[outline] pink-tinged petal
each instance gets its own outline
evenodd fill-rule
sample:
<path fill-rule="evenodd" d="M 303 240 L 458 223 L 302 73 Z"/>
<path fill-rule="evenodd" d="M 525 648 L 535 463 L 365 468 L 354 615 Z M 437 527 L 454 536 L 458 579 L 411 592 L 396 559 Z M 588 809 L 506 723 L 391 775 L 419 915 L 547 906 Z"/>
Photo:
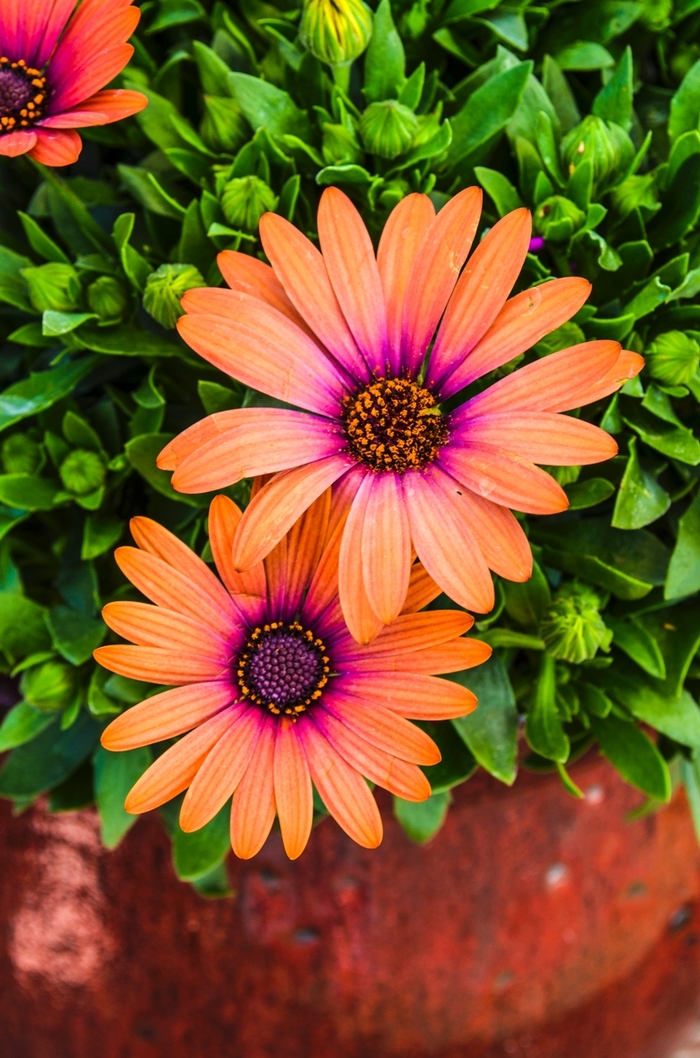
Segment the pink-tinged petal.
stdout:
<path fill-rule="evenodd" d="M 78 133 L 71 129 L 65 130 L 57 130 L 47 129 L 36 126 L 36 142 L 29 152 L 30 157 L 41 164 L 52 167 L 59 167 L 72 164 L 76 162 L 82 150 L 82 141 Z"/>
<path fill-rule="evenodd" d="M 375 848 L 381 843 L 383 832 L 381 817 L 375 801 L 365 780 L 359 772 L 348 764 L 329 743 L 312 722 L 308 720 L 297 723 L 298 735 L 304 749 L 312 779 L 326 808 L 345 832 L 360 845 L 367 848 Z"/>
<path fill-rule="evenodd" d="M 152 647 L 124 645 L 110 645 L 97 648 L 93 656 L 98 663 L 111 671 L 128 678 L 161 684 L 176 686 L 214 680 L 224 677 L 228 672 L 228 665 L 208 658 L 173 650 Z"/>
<path fill-rule="evenodd" d="M 436 468 L 432 468 L 426 472 L 407 472 L 402 479 L 412 539 L 421 561 L 430 575 L 443 590 L 460 605 L 480 613 L 491 611 L 494 604 L 494 590 L 489 570 L 471 531 L 462 508 Z"/>
<path fill-rule="evenodd" d="M 132 788 L 126 799 L 124 807 L 128 813 L 142 814 L 158 807 L 184 791 L 190 784 L 207 755 L 240 714 L 239 706 L 233 706 L 220 712 L 202 724 L 171 747 L 154 762 Z"/>
<path fill-rule="evenodd" d="M 258 299 L 232 291 L 227 293 L 227 311 L 232 311 L 235 301 L 237 318 L 195 313 L 181 317 L 177 322 L 177 329 L 186 343 L 207 361 L 244 384 L 285 402 L 326 415 L 334 416 L 339 414 L 346 388 L 338 370 L 311 339 L 284 315 Z"/>
<path fill-rule="evenodd" d="M 152 519 L 138 515 L 130 520 L 130 530 L 135 541 L 140 549 L 168 564 L 175 570 L 187 577 L 191 585 L 208 597 L 212 605 L 218 608 L 222 614 L 231 617 L 235 617 L 235 610 L 228 593 L 221 583 L 205 562 L 177 537 Z M 182 613 L 180 606 L 171 608 Z M 197 617 L 196 608 L 193 616 Z"/>
<path fill-rule="evenodd" d="M 101 735 L 101 744 L 111 751 L 123 751 L 151 744 L 181 735 L 200 725 L 233 703 L 235 693 L 229 682 L 218 681 L 179 687 L 158 694 L 132 707 L 112 721 Z"/>
<path fill-rule="evenodd" d="M 571 398 L 552 405 L 548 410 L 552 412 L 564 412 L 593 402 L 604 398 L 615 392 L 629 380 L 637 376 L 644 366 L 645 361 L 638 353 L 622 349 L 615 364 L 597 381 Z"/>
<path fill-rule="evenodd" d="M 349 671 L 355 661 L 369 657 L 387 660 L 394 655 L 409 655 L 416 651 L 433 647 L 457 638 L 474 626 L 474 617 L 460 610 L 443 610 L 400 615 L 389 627 L 385 627 L 372 643 L 366 646 L 360 646 L 349 638 L 333 654 L 341 672 Z M 410 666 L 410 656 L 406 661 Z"/>
<path fill-rule="evenodd" d="M 618 342 L 601 340 L 582 344 L 562 350 L 525 366 L 501 379 L 459 408 L 452 417 L 453 421 L 460 424 L 480 415 L 518 411 L 559 411 L 580 406 L 580 395 L 606 375 L 618 362 L 620 347 Z"/>
<path fill-rule="evenodd" d="M 30 151 L 37 144 L 37 134 L 33 131 L 17 131 L 0 134 L 0 156 L 17 157 Z"/>
<path fill-rule="evenodd" d="M 305 623 L 315 627 L 324 613 L 331 607 L 333 611 L 339 610 L 338 595 L 338 571 L 340 550 L 345 524 L 352 500 L 344 509 L 341 517 L 336 520 L 337 508 L 334 495 L 335 485 L 332 490 L 332 501 L 324 549 L 317 565 L 305 600 L 301 612 Z M 361 483 L 363 471 L 352 471 L 344 477 L 354 477 Z"/>
<path fill-rule="evenodd" d="M 401 365 L 402 324 L 406 295 L 409 288 L 409 276 L 415 260 L 429 228 L 435 217 L 435 209 L 428 195 L 415 193 L 407 196 L 392 211 L 382 232 L 377 253 L 377 263 L 384 293 L 386 309 L 390 372 L 394 375 L 400 374 Z"/>
<path fill-rule="evenodd" d="M 402 612 L 406 614 L 417 612 L 422 609 L 439 596 L 442 590 L 430 576 L 421 562 L 414 562 L 412 567 L 409 588 Z"/>
<path fill-rule="evenodd" d="M 226 250 L 217 255 L 217 264 L 228 286 L 232 290 L 258 298 L 279 311 L 312 337 L 312 333 L 305 322 L 295 309 L 271 267 L 258 259 L 238 251 Z"/>
<path fill-rule="evenodd" d="M 503 307 L 522 268 L 528 249 L 531 232 L 531 215 L 527 209 L 517 209 L 504 217 L 491 228 L 472 255 L 459 279 L 448 305 L 430 356 L 426 382 L 431 388 L 437 387 L 472 350 L 490 327 Z"/>
<path fill-rule="evenodd" d="M 332 355 L 354 379 L 361 383 L 369 380 L 368 368 L 342 312 L 331 283 L 323 256 L 304 234 L 281 216 L 269 213 L 263 216 L 260 223 L 260 238 L 276 275 L 297 311 Z"/>
<path fill-rule="evenodd" d="M 384 658 L 369 656 L 353 662 L 353 674 L 378 672 L 387 674 L 392 672 L 410 674 L 441 675 L 454 672 L 460 672 L 483 663 L 491 656 L 492 650 L 489 645 L 478 640 L 461 638 L 438 646 L 412 652 L 408 654 L 399 654 Z"/>
<path fill-rule="evenodd" d="M 535 463 L 550 465 L 585 465 L 599 462 L 615 456 L 619 448 L 612 437 L 595 425 L 569 416 L 552 413 L 526 411 L 483 415 L 470 421 L 460 431 L 460 441 L 468 446 L 473 441 L 477 444 L 502 448 Z"/>
<path fill-rule="evenodd" d="M 398 796 L 411 801 L 421 801 L 430 797 L 430 786 L 423 772 L 414 764 L 410 764 L 369 742 L 331 713 L 320 706 L 313 711 L 311 721 L 346 762 L 369 779 Z"/>
<path fill-rule="evenodd" d="M 244 573 L 237 572 L 233 563 L 232 551 L 236 533 L 243 513 L 232 500 L 225 496 L 219 495 L 213 499 L 209 512 L 209 536 L 212 552 L 217 569 L 224 583 L 231 594 L 236 605 L 251 623 L 256 624 L 261 614 L 267 598 L 266 578 L 263 563 L 258 563 Z"/>
<path fill-rule="evenodd" d="M 411 536 L 399 477 L 391 473 L 374 475 L 370 474 L 367 479 L 370 484 L 363 525 L 361 546 L 363 583 L 371 608 L 384 624 L 389 624 L 398 616 L 404 604 L 409 584 L 412 559 Z"/>
<path fill-rule="evenodd" d="M 262 848 L 270 832 L 275 816 L 275 801 L 273 784 L 274 766 L 275 732 L 277 724 L 271 715 L 264 721 L 253 757 L 234 794 L 231 811 L 230 824 L 231 843 L 234 853 L 242 859 L 250 859 Z"/>
<path fill-rule="evenodd" d="M 475 539 L 490 569 L 500 576 L 512 581 L 521 582 L 528 580 L 532 573 L 532 555 L 528 540 L 520 524 L 510 510 L 478 495 L 450 478 L 450 486 L 458 497 Z"/>
<path fill-rule="evenodd" d="M 244 512 L 236 537 L 233 558 L 236 569 L 247 570 L 265 557 L 311 504 L 350 467 L 349 459 L 336 456 L 277 474 L 256 494 Z"/>
<path fill-rule="evenodd" d="M 346 521 L 340 547 L 338 573 L 338 587 L 340 604 L 345 621 L 352 636 L 360 643 L 369 643 L 379 632 L 384 624 L 370 605 L 364 582 L 362 549 L 367 509 L 376 478 L 372 473 L 367 473 L 356 495 Z"/>
<path fill-rule="evenodd" d="M 60 60 L 56 57 L 51 60 L 48 71 L 51 82 L 59 86 L 49 101 L 48 110 L 51 115 L 79 106 L 82 101 L 91 97 L 117 76 L 129 62 L 134 53 L 133 45 L 121 43 L 97 51 L 93 48 L 85 49 L 85 56 L 82 52 L 82 44 L 64 50 L 62 39 L 56 52 L 61 51 Z M 133 16 L 127 21 L 134 22 Z"/>
<path fill-rule="evenodd" d="M 497 504 L 532 514 L 550 514 L 565 511 L 569 504 L 566 494 L 558 483 L 548 474 L 527 460 L 498 446 L 479 444 L 460 445 L 453 443 L 441 449 L 440 464 L 453 478 L 475 493 Z"/>
<path fill-rule="evenodd" d="M 371 240 L 360 214 L 347 196 L 336 187 L 328 187 L 321 197 L 317 219 L 320 245 L 330 281 L 350 330 L 372 373 L 380 375 L 386 372 L 388 348 L 383 290 Z"/>
<path fill-rule="evenodd" d="M 29 66 L 40 68 L 44 66 L 68 20 L 75 5 L 75 0 L 45 0 L 41 3 L 28 3 L 24 0 L 3 0 L 0 16 L 0 55 L 8 56 L 11 60 L 24 59 Z"/>
<path fill-rule="evenodd" d="M 373 672 L 365 674 L 346 675 L 338 678 L 334 683 L 334 691 L 359 698 L 363 702 L 389 710 L 405 718 L 421 720 L 451 719 L 468 714 L 476 708 L 477 700 L 474 694 L 460 684 L 433 676 L 411 673 L 392 672 L 388 673 Z"/>
<path fill-rule="evenodd" d="M 338 425 L 331 421 L 307 414 L 281 409 L 270 409 L 271 414 L 265 419 L 256 416 L 251 420 L 242 415 L 232 428 L 202 445 L 179 462 L 171 480 L 172 485 L 177 491 L 188 494 L 214 491 L 235 483 L 246 477 L 254 477 L 286 470 L 339 454 L 345 446 L 345 440 Z"/>
<path fill-rule="evenodd" d="M 426 766 L 438 763 L 442 757 L 438 747 L 426 733 L 408 721 L 381 708 L 360 702 L 356 699 L 329 692 L 323 696 L 323 707 L 357 735 L 377 748 L 410 763 Z"/>
<path fill-rule="evenodd" d="M 199 655 L 222 664 L 230 658 L 231 652 L 230 642 L 203 624 L 191 618 L 159 607 L 137 602 L 118 601 L 106 604 L 101 615 L 108 627 L 121 636 L 138 645 L 160 647 L 166 649 L 181 649 L 185 652 Z"/>
<path fill-rule="evenodd" d="M 299 856 L 306 846 L 311 832 L 313 815 L 313 793 L 310 773 L 306 757 L 298 738 L 297 725 L 283 718 L 277 725 L 274 755 L 274 792 L 283 843 L 288 857 L 293 860 Z"/>
<path fill-rule="evenodd" d="M 316 500 L 292 527 L 286 537 L 287 553 L 284 576 L 285 584 L 285 606 L 290 614 L 298 614 L 310 588 L 325 547 L 331 508 L 331 489 L 329 488 Z"/>
<path fill-rule="evenodd" d="M 479 222 L 483 195 L 480 188 L 470 187 L 459 193 L 444 206 L 431 225 L 415 258 L 407 284 L 410 295 L 405 302 L 402 329 L 402 365 L 415 374 L 423 360 L 473 242 Z"/>
<path fill-rule="evenodd" d="M 567 277 L 548 281 L 522 292 L 507 302 L 485 335 L 439 389 L 441 399 L 446 400 L 473 381 L 508 362 L 534 345 L 545 335 L 573 317 L 589 296 L 591 284 L 581 277 Z"/>
<path fill-rule="evenodd" d="M 243 777 L 254 754 L 264 723 L 265 717 L 256 707 L 247 709 L 221 736 L 200 767 L 190 785 L 182 805 L 179 820 L 182 830 L 186 832 L 196 831 L 208 823 L 223 806 L 236 789 Z"/>
<path fill-rule="evenodd" d="M 105 90 L 97 93 L 74 108 L 46 117 L 38 123 L 42 128 L 67 129 L 103 125 L 121 120 L 141 111 L 148 105 L 148 98 L 140 92 L 129 90 Z"/>
<path fill-rule="evenodd" d="M 310 422 L 312 417 L 307 413 L 275 408 L 241 408 L 214 413 L 198 421 L 178 435 L 163 448 L 156 460 L 157 466 L 164 470 L 174 470 L 188 457 L 203 446 L 238 426 L 243 425 L 249 429 L 258 424 L 265 430 L 274 428 L 277 423 L 282 428 L 285 423 Z M 319 421 L 313 416 L 313 422 Z"/>

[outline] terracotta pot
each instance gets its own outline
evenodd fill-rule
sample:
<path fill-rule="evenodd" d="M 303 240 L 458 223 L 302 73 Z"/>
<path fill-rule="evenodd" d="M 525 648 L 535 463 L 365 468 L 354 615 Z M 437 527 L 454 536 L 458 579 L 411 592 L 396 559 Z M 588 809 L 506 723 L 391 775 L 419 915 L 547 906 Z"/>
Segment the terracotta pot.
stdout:
<path fill-rule="evenodd" d="M 700 857 L 684 801 L 678 796 L 666 810 L 629 824 L 624 818 L 641 799 L 592 753 L 573 769 L 587 799 L 572 800 L 551 777 L 521 775 L 512 791 L 481 775 L 458 790 L 444 829 L 428 847 L 412 846 L 391 818 L 389 800 L 382 801 L 386 824 L 385 844 L 376 852 L 360 850 L 329 821 L 318 827 L 302 860 L 289 864 L 275 835 L 254 862 L 229 864 L 237 899 L 207 902 L 173 877 L 167 842 L 156 819 L 141 821 L 115 853 L 101 851 L 92 812 L 52 817 L 39 808 L 15 820 L 2 808 L 0 912 L 7 942 L 0 958 L 0 1018 L 3 1058 L 212 1058 L 509 1058 L 662 1058 L 700 994 L 700 946 L 693 916 L 700 893 Z"/>

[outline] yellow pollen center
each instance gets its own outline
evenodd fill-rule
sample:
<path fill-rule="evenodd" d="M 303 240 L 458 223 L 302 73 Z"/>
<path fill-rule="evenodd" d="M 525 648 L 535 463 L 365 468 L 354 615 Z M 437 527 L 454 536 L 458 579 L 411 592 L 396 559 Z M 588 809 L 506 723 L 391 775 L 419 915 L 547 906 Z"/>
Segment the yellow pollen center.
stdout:
<path fill-rule="evenodd" d="M 402 473 L 409 469 L 420 469 L 433 461 L 440 448 L 447 442 L 449 434 L 446 420 L 438 408 L 435 396 L 428 390 L 410 379 L 394 378 L 378 378 L 354 396 L 346 396 L 343 416 L 349 448 L 355 458 L 375 471 L 390 471 Z"/>
<path fill-rule="evenodd" d="M 274 621 L 255 628 L 238 660 L 237 673 L 239 687 L 242 695 L 277 716 L 286 716 L 295 720 L 320 698 L 330 675 L 329 660 L 324 642 L 298 622 Z"/>

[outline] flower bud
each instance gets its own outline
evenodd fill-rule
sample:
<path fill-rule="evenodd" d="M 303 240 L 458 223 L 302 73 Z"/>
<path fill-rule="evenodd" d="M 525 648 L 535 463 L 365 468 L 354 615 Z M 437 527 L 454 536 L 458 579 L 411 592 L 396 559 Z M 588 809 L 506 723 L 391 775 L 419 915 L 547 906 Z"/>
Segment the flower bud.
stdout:
<path fill-rule="evenodd" d="M 226 97 L 214 96 L 204 96 L 205 114 L 201 128 L 202 137 L 207 145 L 216 151 L 234 153 L 248 137 L 248 127 L 242 112 L 234 100 Z"/>
<path fill-rule="evenodd" d="M 348 63 L 357 58 L 367 48 L 372 32 L 372 11 L 362 0 L 305 0 L 300 27 L 300 36 L 306 48 L 318 59 L 332 65 Z"/>
<path fill-rule="evenodd" d="M 570 175 L 585 160 L 589 160 L 593 168 L 593 181 L 597 188 L 613 185 L 615 176 L 623 171 L 634 156 L 634 147 L 629 137 L 621 127 L 614 123 L 608 122 L 594 115 L 589 115 L 563 138 L 561 145 L 561 153 Z"/>
<path fill-rule="evenodd" d="M 681 331 L 670 331 L 657 336 L 645 350 L 646 364 L 649 374 L 663 384 L 674 386 L 683 385 L 691 381 L 696 373 L 700 362 L 700 346 L 695 339 Z"/>
<path fill-rule="evenodd" d="M 77 274 L 71 265 L 57 262 L 52 262 L 38 267 L 31 267 L 20 270 L 29 287 L 29 296 L 33 306 L 39 313 L 48 310 L 68 312 L 78 309 L 81 293 L 81 287 Z"/>
<path fill-rule="evenodd" d="M 221 198 L 221 205 L 225 218 L 233 228 L 249 232 L 255 232 L 263 214 L 276 208 L 278 200 L 271 188 L 256 175 L 229 180 L 224 186 Z"/>
<path fill-rule="evenodd" d="M 561 588 L 557 596 L 545 614 L 540 625 L 540 635 L 545 643 L 547 652 L 554 657 L 573 663 L 578 663 L 593 658 L 599 648 L 607 651 L 613 635 L 605 626 L 599 612 L 603 600 L 594 590 L 585 585 L 574 582 Z"/>
<path fill-rule="evenodd" d="M 148 276 L 143 296 L 143 305 L 147 312 L 164 327 L 170 329 L 174 328 L 177 320 L 183 314 L 179 301 L 186 291 L 193 288 L 206 286 L 205 280 L 195 266 L 184 264 L 164 264 Z"/>
<path fill-rule="evenodd" d="M 129 304 L 129 297 L 122 284 L 115 277 L 102 275 L 87 288 L 87 299 L 90 310 L 105 320 L 116 320 L 121 318 L 128 308 Z"/>
<path fill-rule="evenodd" d="M 20 684 L 20 689 L 26 702 L 41 712 L 54 712 L 62 710 L 69 704 L 75 693 L 75 673 L 72 666 L 57 660 L 48 660 L 37 666 L 31 668 L 23 673 Z"/>
<path fill-rule="evenodd" d="M 26 434 L 13 434 L 3 442 L 1 453 L 4 471 L 9 474 L 32 474 L 38 469 L 42 462 L 42 452 L 39 444 Z"/>
<path fill-rule="evenodd" d="M 60 478 L 66 490 L 78 496 L 83 496 L 94 491 L 104 483 L 106 472 L 106 468 L 98 453 L 90 450 L 77 448 L 68 454 L 59 469 Z"/>
<path fill-rule="evenodd" d="M 561 242 L 566 241 L 585 224 L 586 216 L 574 203 L 564 196 L 555 195 L 543 201 L 535 210 L 533 221 L 534 230 L 546 240 L 553 242 Z"/>
<path fill-rule="evenodd" d="M 329 165 L 349 164 L 359 162 L 362 156 L 362 150 L 355 136 L 344 125 L 327 123 L 323 127 L 323 136 L 322 151 L 325 162 Z"/>
<path fill-rule="evenodd" d="M 367 151 L 384 158 L 392 159 L 405 152 L 412 144 L 419 127 L 417 118 L 409 108 L 393 100 L 371 103 L 363 114 L 359 124 L 359 129 Z"/>

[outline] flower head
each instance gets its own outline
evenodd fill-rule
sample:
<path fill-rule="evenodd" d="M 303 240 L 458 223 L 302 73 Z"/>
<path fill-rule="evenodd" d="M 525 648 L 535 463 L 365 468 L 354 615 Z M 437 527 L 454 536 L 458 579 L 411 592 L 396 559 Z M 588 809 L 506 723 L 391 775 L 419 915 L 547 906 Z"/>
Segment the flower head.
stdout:
<path fill-rule="evenodd" d="M 361 0 L 305 0 L 300 27 L 301 40 L 314 56 L 329 64 L 345 64 L 355 59 L 367 48 L 372 32 L 372 10 Z"/>
<path fill-rule="evenodd" d="M 234 568 L 231 548 L 242 513 L 223 495 L 213 501 L 209 516 L 210 544 L 223 585 L 203 561 L 164 528 L 144 517 L 132 520 L 132 532 L 139 548 L 122 547 L 115 554 L 121 570 L 155 605 L 133 602 L 110 602 L 102 613 L 109 627 L 135 644 L 100 647 L 94 656 L 106 668 L 126 676 L 173 687 L 133 707 L 110 724 L 101 737 L 106 749 L 125 750 L 184 735 L 158 758 L 130 792 L 125 807 L 132 813 L 147 812 L 187 789 L 180 816 L 181 827 L 188 832 L 204 826 L 232 796 L 231 846 L 240 857 L 251 857 L 262 847 L 277 814 L 287 854 L 294 859 L 306 846 L 312 822 L 312 783 L 341 827 L 359 844 L 374 848 L 382 839 L 382 821 L 365 777 L 405 799 L 419 801 L 430 796 L 430 785 L 418 765 L 436 764 L 441 755 L 431 738 L 405 718 L 436 720 L 465 715 L 477 705 L 474 695 L 459 684 L 437 678 L 432 674 L 464 670 L 487 659 L 491 648 L 476 640 L 461 638 L 474 620 L 461 610 L 415 612 L 439 593 L 419 563 L 413 565 L 409 596 L 402 616 L 369 647 L 359 647 L 347 632 L 337 598 L 338 551 L 349 504 L 341 487 L 333 502 L 327 489 L 265 560 L 241 575 Z"/>
<path fill-rule="evenodd" d="M 401 612 L 408 587 L 414 551 L 437 584 L 466 609 L 488 612 L 495 595 L 489 569 L 515 582 L 529 579 L 532 559 L 526 536 L 510 509 L 541 515 L 564 510 L 569 504 L 560 484 L 536 465 L 579 465 L 599 462 L 617 453 L 616 441 L 593 424 L 562 413 L 610 394 L 641 369 L 643 360 L 614 341 L 589 341 L 533 362 L 484 388 L 470 386 L 530 348 L 581 309 L 591 287 L 583 277 L 554 279 L 508 298 L 526 256 L 531 236 L 530 214 L 523 208 L 508 214 L 490 230 L 467 260 L 480 221 L 481 191 L 472 187 L 455 196 L 437 215 L 428 196 L 410 194 L 391 213 L 376 255 L 359 213 L 343 193 L 331 187 L 322 195 L 317 222 L 322 253 L 291 224 L 273 213 L 263 216 L 259 230 L 271 266 L 231 250 L 219 255 L 220 268 L 231 289 L 195 289 L 184 295 L 178 329 L 185 341 L 204 358 L 243 383 L 304 410 L 247 408 L 214 414 L 179 435 L 162 451 L 157 465 L 174 471 L 173 487 L 191 494 L 221 488 L 249 475 L 276 474 L 255 497 L 244 514 L 234 547 L 235 568 L 245 569 L 261 560 L 328 484 L 341 480 L 352 500 L 340 551 L 340 599 L 350 632 L 363 643 Z"/>
<path fill-rule="evenodd" d="M 61 166 L 76 162 L 83 144 L 75 129 L 113 122 L 136 113 L 145 107 L 147 100 L 141 93 L 127 90 L 99 90 L 121 72 L 133 53 L 133 47 L 126 43 L 139 21 L 140 11 L 127 0 L 85 0 L 77 6 L 75 0 L 8 0 L 0 6 L 0 155 L 15 156 L 27 153 L 37 161 L 50 166 Z"/>

